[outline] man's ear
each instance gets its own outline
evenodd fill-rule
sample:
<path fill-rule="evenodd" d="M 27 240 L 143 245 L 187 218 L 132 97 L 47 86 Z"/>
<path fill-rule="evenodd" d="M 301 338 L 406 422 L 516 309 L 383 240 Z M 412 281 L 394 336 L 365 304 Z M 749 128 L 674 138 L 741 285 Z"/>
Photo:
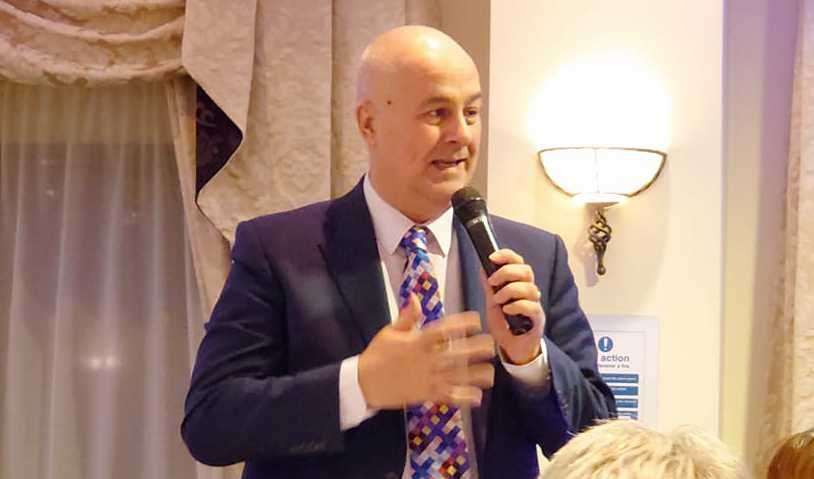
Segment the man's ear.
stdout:
<path fill-rule="evenodd" d="M 368 100 L 357 105 L 356 114 L 357 127 L 365 142 L 369 145 L 375 144 L 375 133 L 373 115 L 373 106 Z"/>

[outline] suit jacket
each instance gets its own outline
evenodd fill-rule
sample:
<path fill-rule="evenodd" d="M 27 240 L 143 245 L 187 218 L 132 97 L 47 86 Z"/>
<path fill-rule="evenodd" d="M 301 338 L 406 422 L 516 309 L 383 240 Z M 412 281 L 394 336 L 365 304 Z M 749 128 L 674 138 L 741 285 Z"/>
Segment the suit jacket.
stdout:
<path fill-rule="evenodd" d="M 180 432 L 195 459 L 210 465 L 225 465 L 245 461 L 244 477 L 256 479 L 289 478 L 400 478 L 406 460 L 405 423 L 403 410 L 382 411 L 350 430 L 340 431 L 338 385 L 340 363 L 346 358 L 361 353 L 377 332 L 391 321 L 372 222 L 360 184 L 344 197 L 241 223 L 237 230 L 229 276 L 209 322 L 196 359 Z M 529 389 L 513 379 L 495 359 L 495 385 L 485 393 L 481 406 L 472 410 L 472 427 L 480 478 L 533 478 L 538 474 L 535 444 L 549 456 L 593 420 L 616 414 L 612 393 L 598 375 L 593 334 L 579 304 L 562 239 L 545 231 L 497 217 L 491 218 L 500 245 L 514 249 L 533 267 L 547 319 L 544 330 L 551 376 L 547 390 Z M 484 301 L 479 280 L 479 260 L 463 228 L 456 220 L 465 309 L 484 311 Z"/>

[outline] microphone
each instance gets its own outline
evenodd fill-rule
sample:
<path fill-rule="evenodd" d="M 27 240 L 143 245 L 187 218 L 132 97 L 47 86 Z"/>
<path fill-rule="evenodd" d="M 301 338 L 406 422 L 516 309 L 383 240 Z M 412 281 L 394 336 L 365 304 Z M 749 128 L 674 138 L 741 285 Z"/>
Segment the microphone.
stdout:
<path fill-rule="evenodd" d="M 490 223 L 485 201 L 475 188 L 467 186 L 455 192 L 451 199 L 455 215 L 464 226 L 473 245 L 479 257 L 482 266 L 488 278 L 499 268 L 489 260 L 489 256 L 499 248 Z M 506 315 L 506 320 L 513 335 L 521 335 L 531 330 L 533 323 L 530 318 L 520 315 Z"/>

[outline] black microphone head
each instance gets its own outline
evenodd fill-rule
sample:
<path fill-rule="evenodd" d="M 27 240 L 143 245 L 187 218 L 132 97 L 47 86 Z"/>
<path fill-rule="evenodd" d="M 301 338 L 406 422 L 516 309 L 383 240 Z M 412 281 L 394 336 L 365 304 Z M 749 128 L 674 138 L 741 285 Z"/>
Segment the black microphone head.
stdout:
<path fill-rule="evenodd" d="M 455 192 L 452 197 L 452 204 L 455 214 L 462 223 L 466 224 L 472 219 L 480 215 L 487 215 L 486 203 L 479 192 L 474 188 L 470 186 L 466 186 Z"/>

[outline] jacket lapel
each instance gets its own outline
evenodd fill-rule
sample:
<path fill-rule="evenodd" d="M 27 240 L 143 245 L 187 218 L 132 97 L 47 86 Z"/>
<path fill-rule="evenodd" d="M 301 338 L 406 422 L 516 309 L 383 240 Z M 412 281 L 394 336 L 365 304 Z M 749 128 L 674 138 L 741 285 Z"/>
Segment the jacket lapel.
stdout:
<path fill-rule="evenodd" d="M 364 345 L 368 344 L 379 330 L 389 323 L 389 312 L 373 225 L 360 181 L 350 193 L 332 202 L 326 214 L 325 233 L 326 242 L 321 247 L 324 258 L 343 298 L 351 312 L 352 321 L 359 330 Z"/>
<path fill-rule="evenodd" d="M 481 267 L 479 259 L 470 239 L 461 223 L 456 218 L 453 223 L 454 231 L 457 237 L 461 270 L 461 282 L 463 290 L 464 310 L 471 311 L 477 311 L 480 315 L 483 331 L 488 331 L 485 312 L 485 301 L 480 281 Z M 483 464 L 486 445 L 488 420 L 491 401 L 491 388 L 483 391 L 481 406 L 471 409 L 472 423 L 472 429 L 474 436 L 476 451 L 479 463 Z M 495 368 L 497 360 L 494 360 Z"/>

